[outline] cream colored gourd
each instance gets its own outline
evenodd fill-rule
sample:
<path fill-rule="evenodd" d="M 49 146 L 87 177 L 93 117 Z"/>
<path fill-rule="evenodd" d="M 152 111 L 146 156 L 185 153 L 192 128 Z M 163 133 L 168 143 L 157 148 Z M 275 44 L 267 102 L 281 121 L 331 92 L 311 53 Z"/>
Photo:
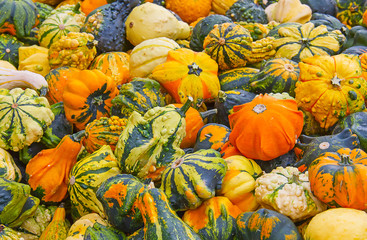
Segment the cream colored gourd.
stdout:
<path fill-rule="evenodd" d="M 151 39 L 159 37 L 166 37 L 174 40 L 179 39 L 184 39 L 189 37 L 190 33 L 190 28 L 188 24 L 184 22 L 177 20 L 173 14 L 167 9 L 159 5 L 148 2 L 134 8 L 128 16 L 125 23 L 126 27 L 126 38 L 135 46 L 139 44 L 145 40 Z"/>
<path fill-rule="evenodd" d="M 80 218 L 73 223 L 70 228 L 68 232 L 67 237 L 65 240 L 83 240 L 84 238 L 85 233 L 88 227 L 93 227 L 94 223 L 98 222 L 99 223 L 105 226 L 109 225 L 108 224 L 105 219 L 104 219 L 99 215 L 96 213 L 91 213 L 86 215 L 85 215 Z"/>
<path fill-rule="evenodd" d="M 17 70 L 16 67 L 9 62 L 4 60 L 0 60 L 0 68 L 4 68 L 12 70 Z"/>
<path fill-rule="evenodd" d="M 19 51 L 19 65 L 18 70 L 26 70 L 45 76 L 49 73 L 50 69 L 48 57 L 48 48 L 41 47 L 36 45 L 31 46 L 21 47 L 20 47 L 18 51 Z"/>
<path fill-rule="evenodd" d="M 320 213 L 313 217 L 307 227 L 304 235 L 304 239 L 309 240 L 322 240 L 331 239 L 329 240 L 346 239 L 363 240 L 367 239 L 367 213 L 363 211 L 349 208 L 332 208 Z"/>
<path fill-rule="evenodd" d="M 270 5 L 265 9 L 265 13 L 267 14 L 268 21 L 275 21 L 280 23 L 291 22 L 297 22 L 303 24 L 307 22 L 311 19 L 312 14 L 312 10 L 311 9 L 308 5 L 304 4 L 301 3 L 300 0 L 279 0 L 279 1 Z"/>
<path fill-rule="evenodd" d="M 146 40 L 134 47 L 131 53 L 129 67 L 130 65 L 130 75 L 132 78 L 137 77 L 147 77 L 153 70 L 156 66 L 165 62 L 167 58 L 168 51 L 176 49 L 181 47 L 173 40 L 165 37 L 157 38 Z"/>

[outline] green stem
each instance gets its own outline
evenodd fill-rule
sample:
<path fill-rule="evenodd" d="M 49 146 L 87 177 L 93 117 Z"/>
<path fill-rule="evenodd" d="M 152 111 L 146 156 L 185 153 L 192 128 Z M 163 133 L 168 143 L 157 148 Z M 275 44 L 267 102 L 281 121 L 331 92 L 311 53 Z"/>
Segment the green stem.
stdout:
<path fill-rule="evenodd" d="M 183 117 L 185 117 L 185 114 L 191 106 L 191 105 L 193 101 L 193 99 L 190 95 L 187 100 L 183 106 L 178 110 L 179 114 Z"/>
<path fill-rule="evenodd" d="M 213 115 L 217 114 L 217 109 L 210 109 L 212 110 L 208 110 L 204 112 L 200 112 L 201 118 L 204 120 L 210 116 Z"/>
<path fill-rule="evenodd" d="M 346 154 L 341 154 L 341 161 L 340 165 L 350 165 L 354 162 L 350 159 L 350 156 Z"/>
<path fill-rule="evenodd" d="M 85 130 L 82 130 L 78 132 L 71 135 L 70 136 L 71 139 L 75 142 L 80 142 L 81 140 L 85 135 Z"/>
<path fill-rule="evenodd" d="M 48 148 L 54 148 L 58 145 L 61 140 L 61 139 L 54 134 L 52 132 L 52 128 L 47 128 L 44 132 L 43 137 L 42 135 L 41 142 Z"/>

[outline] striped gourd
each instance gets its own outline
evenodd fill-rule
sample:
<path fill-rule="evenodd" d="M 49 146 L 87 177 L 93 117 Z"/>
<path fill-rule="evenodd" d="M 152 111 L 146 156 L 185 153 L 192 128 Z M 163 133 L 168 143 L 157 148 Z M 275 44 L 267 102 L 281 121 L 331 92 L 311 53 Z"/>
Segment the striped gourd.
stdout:
<path fill-rule="evenodd" d="M 73 167 L 70 173 L 68 190 L 72 204 L 71 213 L 73 218 L 77 219 L 89 213 L 95 212 L 104 217 L 105 217 L 102 204 L 97 198 L 95 193 L 98 188 L 105 180 L 120 173 L 117 161 L 109 145 L 104 145 L 104 146 L 92 154 L 77 162 Z"/>
<path fill-rule="evenodd" d="M 7 89 L 0 89 L 0 147 L 1 147 L 7 150 L 18 151 L 24 147 L 30 145 L 34 142 L 40 140 L 44 133 L 45 128 L 51 124 L 54 119 L 54 115 L 46 98 L 43 97 L 39 97 L 36 91 L 28 88 L 24 90 L 20 88 L 15 88 L 11 90 Z"/>
<path fill-rule="evenodd" d="M 181 47 L 174 40 L 164 37 L 159 38 L 151 39 L 144 41 L 133 48 L 130 58 L 130 71 L 131 77 L 147 77 L 153 70 L 156 66 L 160 64 L 165 62 L 167 58 L 168 51 L 179 48 Z"/>
<path fill-rule="evenodd" d="M 2 148 L 0 148 L 0 177 L 13 181 L 20 182 L 20 181 L 22 177 L 21 173 L 19 169 L 15 163 L 12 156 L 11 156 L 9 152 L 8 152 Z"/>
<path fill-rule="evenodd" d="M 61 36 L 66 36 L 70 32 L 79 32 L 81 27 L 85 20 L 85 16 L 83 13 L 79 13 L 71 11 L 66 11 L 62 12 L 56 12 L 48 17 L 40 26 L 39 29 L 38 38 L 40 46 L 48 48 L 55 42 L 61 38 Z"/>
<path fill-rule="evenodd" d="M 259 72 L 259 69 L 247 67 L 239 67 L 241 68 L 236 68 L 225 71 L 220 73 L 218 76 L 220 82 L 221 90 L 224 91 L 232 90 L 236 89 L 240 89 L 248 91 L 250 90 L 249 82 L 254 75 Z"/>
<path fill-rule="evenodd" d="M 205 150 L 200 150 L 191 154 L 187 154 L 176 160 L 162 173 L 161 189 L 165 192 L 172 208 L 176 211 L 182 211 L 199 207 L 203 200 L 211 198 L 215 196 L 215 191 L 220 189 L 221 183 L 225 175 L 227 168 L 226 161 L 222 158 L 220 153 L 212 149 Z"/>
<path fill-rule="evenodd" d="M 19 48 L 25 45 L 21 42 L 15 37 L 11 35 L 7 34 L 1 34 L 0 37 L 0 60 L 4 60 L 9 62 L 17 68 L 18 68 L 19 60 Z"/>
<path fill-rule="evenodd" d="M 88 68 L 89 69 L 97 69 L 101 71 L 105 74 L 111 77 L 116 83 L 116 85 L 118 85 L 126 83 L 130 80 L 129 65 L 130 55 L 124 52 L 107 52 L 109 53 L 104 53 L 97 56 L 92 62 Z"/>
<path fill-rule="evenodd" d="M 232 23 L 222 23 L 224 24 L 215 25 L 214 29 L 210 31 L 205 39 L 203 44 L 204 50 L 213 59 L 217 62 L 220 69 L 223 70 L 246 66 L 247 62 L 247 57 L 251 55 L 252 47 L 252 38 L 250 32 L 242 26 Z"/>

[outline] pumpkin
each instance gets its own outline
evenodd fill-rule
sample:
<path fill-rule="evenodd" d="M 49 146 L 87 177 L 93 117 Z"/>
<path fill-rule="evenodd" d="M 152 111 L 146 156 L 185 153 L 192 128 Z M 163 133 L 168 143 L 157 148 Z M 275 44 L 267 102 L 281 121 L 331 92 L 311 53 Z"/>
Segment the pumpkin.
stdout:
<path fill-rule="evenodd" d="M 195 52 L 189 49 L 183 48 L 169 51 L 166 62 L 155 67 L 152 73 L 152 77 L 162 85 L 174 99 L 178 103 L 185 103 L 190 95 L 193 99 L 193 105 L 194 107 L 203 100 L 213 99 L 217 96 L 220 86 L 217 74 L 219 65 L 206 54 L 201 52 Z"/>
<path fill-rule="evenodd" d="M 112 151 L 114 151 L 118 140 L 120 135 L 125 127 L 127 122 L 127 119 L 116 117 L 118 116 L 113 116 L 109 118 L 103 117 L 97 119 L 86 125 L 85 132 L 85 136 L 82 141 L 84 146 L 89 153 L 93 153 L 95 151 L 99 149 L 104 145 L 109 145 Z"/>
<path fill-rule="evenodd" d="M 35 195 L 45 202 L 61 202 L 65 197 L 67 193 L 68 176 L 71 169 L 76 162 L 76 158 L 82 146 L 80 139 L 83 133 L 81 132 L 74 135 L 66 135 L 55 148 L 43 150 L 30 160 L 26 167 L 26 173 L 28 177 L 28 183 L 31 187 Z"/>
<path fill-rule="evenodd" d="M 367 195 L 363 193 L 367 192 L 365 181 L 367 181 L 365 171 L 367 171 L 367 155 L 362 149 L 356 149 L 342 148 L 334 152 L 327 152 L 317 157 L 310 165 L 308 169 L 311 188 L 314 195 L 320 200 L 325 203 L 330 207 L 343 207 L 363 210 L 367 210 Z"/>
<path fill-rule="evenodd" d="M 25 45 L 21 42 L 15 37 L 11 35 L 7 34 L 1 34 L 0 37 L 0 59 L 3 60 L 7 61 L 13 65 L 17 68 L 19 63 L 19 48 Z"/>
<path fill-rule="evenodd" d="M 182 149 L 191 147 L 195 144 L 197 136 L 198 131 L 204 126 L 206 118 L 211 117 L 209 116 L 214 115 L 218 112 L 217 111 L 216 109 L 212 109 L 204 112 L 200 112 L 194 108 L 190 107 L 187 111 L 185 115 L 186 129 L 186 134 L 181 143 L 180 146 Z M 182 108 L 183 104 L 172 104 L 178 108 Z"/>
<path fill-rule="evenodd" d="M 169 105 L 165 107 L 155 107 L 146 112 L 143 116 L 134 111 L 129 118 L 125 128 L 120 136 L 116 146 L 115 154 L 119 162 L 119 165 L 123 172 L 142 178 L 150 178 L 154 181 L 159 181 L 163 170 L 174 160 L 184 155 L 183 150 L 179 147 L 185 134 L 185 114 L 192 102 L 189 99 L 182 108 L 178 109 L 173 105 Z"/>
<path fill-rule="evenodd" d="M 348 208 L 332 208 L 320 213 L 313 217 L 307 227 L 304 235 L 305 239 L 309 239 L 320 240 L 336 238 L 343 239 L 362 239 L 367 238 L 366 223 L 367 225 L 367 216 L 366 212 L 359 210 Z M 326 228 L 329 231 L 325 231 Z"/>
<path fill-rule="evenodd" d="M 165 37 L 155 38 L 146 40 L 135 46 L 131 52 L 130 57 L 130 73 L 132 78 L 137 77 L 146 77 L 150 75 L 153 70 L 156 66 L 165 62 L 167 58 L 168 51 L 176 49 L 181 47 L 173 40 Z"/>
<path fill-rule="evenodd" d="M 305 59 L 299 63 L 300 71 L 300 77 L 295 90 L 297 103 L 300 108 L 309 111 L 322 128 L 327 129 L 335 124 L 340 119 L 352 113 L 361 111 L 365 109 L 365 104 L 364 100 L 366 97 L 366 91 L 367 82 L 362 76 L 362 69 L 359 61 L 358 56 L 352 55 L 339 54 L 334 56 L 316 56 Z M 349 66 L 347 69 L 345 66 Z"/>
<path fill-rule="evenodd" d="M 101 202 L 97 199 L 95 191 L 107 179 L 120 173 L 120 169 L 118 168 L 117 161 L 109 145 L 104 145 L 103 147 L 77 162 L 72 168 L 69 175 L 68 186 L 68 192 L 70 196 L 71 204 L 71 214 L 73 219 L 77 219 L 89 213 L 96 212 L 102 217 L 106 217 L 105 216 Z"/>
<path fill-rule="evenodd" d="M 152 188 L 140 194 L 138 200 L 137 205 L 142 214 L 143 219 L 144 223 L 144 239 L 156 240 L 163 239 L 170 239 L 185 240 L 183 239 L 199 240 L 201 239 L 199 235 L 194 232 L 186 223 L 182 221 L 172 209 L 165 194 L 160 190 L 156 188 Z"/>
<path fill-rule="evenodd" d="M 81 4 L 81 11 L 85 13 L 85 15 L 87 15 L 97 8 L 102 6 L 106 4 L 107 4 L 107 0 L 83 0 Z"/>
<path fill-rule="evenodd" d="M 70 32 L 65 36 L 63 36 L 58 40 L 51 44 L 48 55 L 50 67 L 53 69 L 64 66 L 68 66 L 80 69 L 82 70 L 87 68 L 90 64 L 94 58 L 96 54 L 96 49 L 93 35 L 85 33 L 75 32 Z"/>
<path fill-rule="evenodd" d="M 61 38 L 61 37 L 66 35 L 71 32 L 79 32 L 86 18 L 85 14 L 80 12 L 80 4 L 76 4 L 72 11 L 61 11 L 57 12 L 53 11 L 51 13 L 39 27 L 38 37 L 38 41 L 41 47 L 50 48 L 50 46 Z"/>
<path fill-rule="evenodd" d="M 43 97 L 39 97 L 35 90 L 27 88 L 28 89 L 23 90 L 19 88 L 15 88 L 11 90 L 7 89 L 0 89 L 0 133 L 0 147 L 7 150 L 18 151 L 24 147 L 40 140 L 46 127 L 50 125 L 54 118 L 54 115 L 51 110 L 47 99 Z"/>
<path fill-rule="evenodd" d="M 236 68 L 225 71 L 219 72 L 218 77 L 220 82 L 221 90 L 223 91 L 227 91 L 231 90 L 238 89 L 249 91 L 250 87 L 249 83 L 251 79 L 255 76 L 255 74 L 259 72 L 259 69 L 248 67 L 239 67 L 241 68 Z"/>
<path fill-rule="evenodd" d="M 265 8 L 265 12 L 269 21 L 275 21 L 280 23 L 291 22 L 297 22 L 303 24 L 307 22 L 311 19 L 312 11 L 312 9 L 307 5 L 306 4 L 302 4 L 300 0 L 279 0 L 279 1 L 271 4 Z"/>
<path fill-rule="evenodd" d="M 146 2 L 134 8 L 133 9 L 126 19 L 126 37 L 134 47 L 145 40 L 161 37 L 165 37 L 169 38 L 173 40 L 180 39 L 185 39 L 189 37 L 190 33 L 190 28 L 188 24 L 184 22 L 177 19 L 171 11 L 164 7 L 150 2 Z"/>
<path fill-rule="evenodd" d="M 247 56 L 251 55 L 252 45 L 252 38 L 249 31 L 241 26 L 233 23 L 222 23 L 224 24 L 215 25 L 214 27 L 205 38 L 203 43 L 203 47 L 206 53 L 213 59 L 217 62 L 220 69 L 222 70 L 226 70 L 245 66 L 247 62 Z"/>
<path fill-rule="evenodd" d="M 336 17 L 344 24 L 345 24 L 350 27 L 357 25 L 359 25 L 360 21 L 362 20 L 363 14 L 366 9 L 365 1 L 363 0 L 336 0 L 337 6 L 337 12 Z"/>
<path fill-rule="evenodd" d="M 66 238 L 67 236 L 68 228 L 67 224 L 65 220 L 66 215 L 66 211 L 63 203 L 62 202 L 56 210 L 53 216 L 52 220 L 43 232 L 39 239 L 42 240 L 49 240 L 53 239 L 58 240 L 58 239 L 62 240 Z"/>
<path fill-rule="evenodd" d="M 345 40 L 344 35 L 338 30 L 328 31 L 326 25 L 321 25 L 316 28 L 312 22 L 309 22 L 304 24 L 298 24 L 292 23 L 288 25 L 279 25 L 278 31 L 279 37 L 273 43 L 276 50 L 275 58 L 279 58 L 283 57 L 297 62 L 311 56 L 318 55 L 333 55 L 337 54 Z"/>
<path fill-rule="evenodd" d="M 22 175 L 19 168 L 18 167 L 15 163 L 11 154 L 2 148 L 0 148 L 0 177 L 9 180 L 13 181 L 20 182 L 22 178 Z"/>
<path fill-rule="evenodd" d="M 291 219 L 284 215 L 278 212 L 269 209 L 261 208 L 255 211 L 241 213 L 237 218 L 236 223 L 237 229 L 237 238 L 240 240 L 254 239 L 273 240 L 301 240 L 303 239 L 298 230 L 296 226 Z"/>
<path fill-rule="evenodd" d="M 215 196 L 215 191 L 219 189 L 227 169 L 227 165 L 224 159 L 221 158 L 220 153 L 212 149 L 200 150 L 190 154 L 187 154 L 173 161 L 170 166 L 165 169 L 162 173 L 161 185 L 160 189 L 166 194 L 171 206 L 174 211 L 183 211 L 199 207 L 202 202 Z"/>
<path fill-rule="evenodd" d="M 287 216 L 293 220 L 291 221 L 298 222 L 304 220 L 326 210 L 326 205 L 315 197 L 311 192 L 308 172 L 303 173 L 299 172 L 297 168 L 288 166 L 288 168 L 278 167 L 269 173 L 264 173 L 263 175 L 256 179 L 255 193 L 256 199 L 261 206 L 278 212 Z"/>
<path fill-rule="evenodd" d="M 97 222 L 100 224 L 107 226 L 108 224 L 101 216 L 96 213 L 90 213 L 81 217 L 77 220 L 71 225 L 67 235 L 67 238 L 64 240 L 84 240 L 84 236 L 88 227 L 93 227 L 93 225 Z"/>
<path fill-rule="evenodd" d="M 230 125 L 232 130 L 229 136 L 230 142 L 246 157 L 253 159 L 265 160 L 270 160 L 286 153 L 294 147 L 296 140 L 302 131 L 303 123 L 303 115 L 301 111 L 298 111 L 296 101 L 291 99 L 277 99 L 266 94 L 261 96 L 261 94 L 254 98 L 251 102 L 241 105 L 233 107 L 234 113 L 229 116 Z"/>
<path fill-rule="evenodd" d="M 194 151 L 197 151 L 201 149 L 209 149 L 211 148 L 221 153 L 225 150 L 225 146 L 228 141 L 229 135 L 231 131 L 232 130 L 228 127 L 224 125 L 215 123 L 208 123 L 203 126 L 199 131 L 197 135 L 197 139 L 195 144 L 194 147 Z"/>
<path fill-rule="evenodd" d="M 25 37 L 30 35 L 32 29 L 38 22 L 37 18 L 38 12 L 36 5 L 30 0 L 19 1 L 17 0 L 1 0 L 0 2 L 2 13 L 0 17 L 0 33 L 6 32 L 16 36 L 20 38 Z"/>
<path fill-rule="evenodd" d="M 353 133 L 351 129 L 347 128 L 342 131 L 336 134 L 331 135 L 327 135 L 316 137 L 309 136 L 305 135 L 301 135 L 298 142 L 296 144 L 296 148 L 299 149 L 299 155 L 300 160 L 293 166 L 298 167 L 298 169 L 302 172 L 306 171 L 311 163 L 323 153 L 330 152 L 334 152 L 342 148 L 356 149 L 360 147 L 359 141 L 357 135 Z"/>
<path fill-rule="evenodd" d="M 257 178 L 262 174 L 262 170 L 258 164 L 253 160 L 252 160 L 240 155 L 235 155 L 229 157 L 225 159 L 228 166 L 227 171 L 223 179 L 221 187 L 218 192 L 218 195 L 226 197 L 236 206 L 243 212 L 253 211 L 258 208 L 259 204 L 257 202 L 254 194 L 256 177 Z"/>
<path fill-rule="evenodd" d="M 91 69 L 97 69 L 101 71 L 108 76 L 110 76 L 116 83 L 116 85 L 120 85 L 128 82 L 130 78 L 129 67 L 129 63 L 130 55 L 124 52 L 107 52 L 109 53 L 104 53 L 97 56 L 91 63 L 87 69 L 93 70 Z"/>
<path fill-rule="evenodd" d="M 132 46 L 126 38 L 127 29 L 125 26 L 125 22 L 127 17 L 130 13 L 132 9 L 138 5 L 139 1 L 120 0 L 102 6 L 96 9 L 89 13 L 84 24 L 81 29 L 81 32 L 84 32 L 92 34 L 98 43 L 96 47 L 99 54 L 110 52 L 115 52 L 126 51 L 132 48 Z"/>
<path fill-rule="evenodd" d="M 264 24 L 268 23 L 267 15 L 262 7 L 250 0 L 237 0 L 232 4 L 226 12 L 225 15 L 230 18 L 235 22 L 246 22 L 255 23 L 253 22 Z"/>
<path fill-rule="evenodd" d="M 118 94 L 118 90 L 114 81 L 99 70 L 84 70 L 73 73 L 72 78 L 68 80 L 64 88 L 63 99 L 66 118 L 75 125 L 77 129 L 84 129 L 87 124 L 101 117 L 109 117 L 110 109 L 112 105 L 111 100 Z"/>
<path fill-rule="evenodd" d="M 51 69 L 50 71 L 45 77 L 49 87 L 46 97 L 50 104 L 54 104 L 63 101 L 62 97 L 67 80 L 74 74 L 72 73 L 79 71 L 79 69 L 65 66 L 66 67 L 60 67 L 55 69 Z"/>
<path fill-rule="evenodd" d="M 202 239 L 233 239 L 236 235 L 236 220 L 237 216 L 241 214 L 241 210 L 230 202 L 226 197 L 218 196 L 209 199 L 203 202 L 198 208 L 185 211 L 182 220 L 190 226 L 194 231 L 200 235 Z"/>
<path fill-rule="evenodd" d="M 205 38 L 214 27 L 217 24 L 228 23 L 232 22 L 232 20 L 226 16 L 217 14 L 213 14 L 206 17 L 199 21 L 195 26 L 192 31 L 192 33 L 190 39 L 190 45 L 189 43 L 190 49 L 191 49 L 197 52 L 203 51 L 203 43 Z"/>
<path fill-rule="evenodd" d="M 211 9 L 211 5 L 212 1 L 210 0 L 198 1 L 194 0 L 190 0 L 183 2 L 182 2 L 178 0 L 166 0 L 165 3 L 165 7 L 170 10 L 174 12 L 184 21 L 190 23 L 196 20 L 201 17 L 207 17 Z M 191 10 L 195 9 L 195 11 Z"/>
<path fill-rule="evenodd" d="M 260 71 L 249 80 L 251 92 L 260 93 L 278 93 L 287 92 L 290 96 L 294 97 L 295 95 L 294 90 L 299 77 L 300 70 L 297 63 L 291 60 L 283 58 L 277 58 L 266 61 L 261 67 Z"/>
<path fill-rule="evenodd" d="M 119 231 L 118 231 L 112 227 L 107 227 L 97 222 L 92 226 L 94 227 L 88 227 L 85 233 L 84 238 L 86 240 L 123 240 L 126 238 L 124 233 Z"/>
<path fill-rule="evenodd" d="M 108 221 L 111 225 L 117 229 L 128 233 L 132 233 L 144 226 L 140 210 L 137 207 L 136 202 L 140 193 L 146 190 L 149 186 L 139 181 L 139 179 L 129 174 L 119 174 L 109 178 L 103 182 L 96 192 L 97 199 L 101 202 Z"/>
<path fill-rule="evenodd" d="M 157 107 L 164 107 L 166 104 L 166 94 L 161 86 L 157 81 L 147 78 L 135 78 L 128 83 L 123 84 L 120 88 L 118 95 L 112 99 L 111 115 L 118 116 L 122 118 L 127 118 L 131 115 L 133 111 L 143 114 L 152 108 Z"/>

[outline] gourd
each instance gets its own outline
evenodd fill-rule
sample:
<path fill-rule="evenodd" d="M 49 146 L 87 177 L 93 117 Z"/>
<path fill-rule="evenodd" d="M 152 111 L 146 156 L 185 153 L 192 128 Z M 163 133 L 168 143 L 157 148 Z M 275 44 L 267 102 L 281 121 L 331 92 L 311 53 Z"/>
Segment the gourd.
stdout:
<path fill-rule="evenodd" d="M 126 238 L 124 233 L 119 231 L 118 231 L 112 227 L 107 227 L 97 222 L 92 226 L 94 227 L 88 227 L 85 233 L 84 238 L 86 240 L 123 240 Z"/>
<path fill-rule="evenodd" d="M 195 232 L 199 234 L 202 239 L 234 239 L 236 235 L 236 220 L 237 216 L 241 213 L 241 210 L 230 202 L 226 197 L 217 196 L 209 199 L 203 202 L 198 208 L 185 211 L 182 220 L 190 226 Z"/>
<path fill-rule="evenodd" d="M 314 14 L 313 12 L 310 22 L 312 22 L 315 26 L 316 27 L 320 25 L 324 25 L 327 26 L 328 31 L 339 30 L 343 35 L 348 36 L 349 30 L 346 25 L 342 23 L 335 17 L 334 16 L 336 15 L 330 16 L 331 15 L 316 12 Z M 328 1 L 330 0 L 326 0 Z"/>
<path fill-rule="evenodd" d="M 50 125 L 54 118 L 54 115 L 51 110 L 47 99 L 43 97 L 39 97 L 36 91 L 28 88 L 24 90 L 20 88 L 15 88 L 13 89 L 0 89 L 0 133 L 0 147 L 6 150 L 18 151 L 22 149 L 22 148 L 40 140 L 46 127 Z M 28 117 L 32 115 L 32 119 Z"/>
<path fill-rule="evenodd" d="M 336 16 L 342 23 L 347 25 L 349 29 L 350 28 L 354 26 L 359 24 L 362 19 L 363 14 L 366 9 L 365 1 L 361 0 L 337 0 L 336 3 L 337 8 L 337 12 Z"/>
<path fill-rule="evenodd" d="M 166 62 L 155 67 L 152 73 L 152 78 L 156 80 L 164 87 L 177 103 L 185 103 L 190 95 L 193 99 L 193 106 L 197 109 L 197 104 L 205 100 L 214 99 L 217 95 L 220 88 L 219 80 L 217 76 L 218 68 L 218 64 L 206 54 L 201 52 L 195 52 L 189 49 L 183 48 L 169 51 Z"/>
<path fill-rule="evenodd" d="M 19 48 L 25 45 L 21 42 L 15 37 L 11 35 L 7 34 L 1 34 L 0 37 L 0 59 L 3 60 L 7 61 L 13 65 L 17 68 L 19 64 Z"/>
<path fill-rule="evenodd" d="M 142 42 L 135 46 L 131 52 L 130 57 L 130 73 L 132 78 L 137 77 L 146 77 L 150 75 L 153 70 L 156 66 L 165 62 L 166 61 L 168 52 L 181 47 L 173 40 L 165 37 L 159 37 L 157 38 L 149 39 Z"/>
<path fill-rule="evenodd" d="M 1 224 L 0 225 L 0 239 L 15 240 L 16 240 L 20 239 L 21 235 L 21 233 L 16 231 L 11 228 L 6 226 L 7 225 Z"/>
<path fill-rule="evenodd" d="M 43 76 L 47 75 L 50 71 L 50 67 L 48 61 L 48 49 L 34 45 L 33 46 L 23 47 L 19 47 L 18 51 L 19 53 L 19 65 L 18 70 L 27 70 L 32 72 L 37 73 Z"/>
<path fill-rule="evenodd" d="M 91 63 L 87 69 L 93 70 L 91 69 L 97 69 L 101 71 L 108 76 L 110 76 L 116 83 L 116 85 L 120 85 L 126 83 L 130 80 L 130 65 L 129 63 L 130 59 L 130 55 L 124 52 L 107 52 L 109 53 L 104 53 L 97 56 L 95 58 Z"/>
<path fill-rule="evenodd" d="M 55 9 L 51 6 L 45 3 L 43 3 L 36 1 L 38 2 L 34 2 L 37 8 L 39 16 L 38 19 L 39 22 L 37 26 L 38 28 L 46 18 L 50 15 L 52 10 L 54 10 Z"/>
<path fill-rule="evenodd" d="M 102 6 L 106 4 L 107 4 L 107 0 L 86 0 L 82 2 L 80 8 L 81 6 L 81 11 L 87 15 L 91 13 L 91 12 L 97 8 Z"/>
<path fill-rule="evenodd" d="M 240 240 L 250 239 L 283 240 L 301 240 L 303 239 L 298 230 L 296 226 L 291 219 L 280 213 L 269 209 L 261 208 L 255 211 L 241 213 L 237 218 L 237 238 Z"/>
<path fill-rule="evenodd" d="M 71 202 L 71 214 L 74 220 L 90 213 L 95 212 L 104 218 L 105 216 L 101 202 L 97 199 L 95 191 L 107 179 L 120 173 L 118 166 L 117 160 L 112 151 L 109 145 L 104 145 L 103 147 L 77 162 L 72 168 L 69 175 L 67 187 Z M 93 178 L 93 181 L 89 180 Z"/>
<path fill-rule="evenodd" d="M 187 154 L 173 161 L 162 173 L 161 185 L 160 189 L 165 193 L 173 210 L 178 211 L 184 211 L 190 209 L 194 209 L 200 206 L 202 202 L 215 196 L 215 192 L 219 189 L 227 169 L 227 165 L 225 160 L 221 158 L 220 153 L 212 149 L 202 150 Z"/>
<path fill-rule="evenodd" d="M 50 45 L 48 55 L 50 67 L 53 69 L 64 66 L 67 66 L 83 70 L 87 68 L 90 64 L 96 55 L 96 49 L 95 45 L 94 36 L 90 34 L 77 32 L 71 32 L 64 36 Z"/>
<path fill-rule="evenodd" d="M 51 203 L 54 202 L 61 202 L 66 196 L 69 173 L 76 162 L 78 154 L 82 146 L 80 139 L 83 132 L 73 135 L 66 135 L 55 148 L 43 150 L 30 160 L 26 167 L 26 173 L 28 177 L 28 183 L 31 187 L 35 195 L 39 197 L 42 201 Z"/>
<path fill-rule="evenodd" d="M 146 2 L 134 8 L 128 16 L 125 21 L 126 27 L 126 38 L 135 46 L 142 42 L 142 41 L 159 37 L 166 37 L 174 40 L 179 39 L 185 39 L 189 37 L 190 31 L 189 25 L 187 23 L 177 20 L 175 16 L 167 9 L 159 5 L 148 2 Z"/>
<path fill-rule="evenodd" d="M 219 72 L 218 76 L 220 83 L 221 89 L 222 91 L 226 91 L 238 89 L 249 91 L 250 89 L 250 81 L 259 71 L 259 69 L 248 67 L 243 67 L 239 68 L 236 68 L 225 71 Z"/>
<path fill-rule="evenodd" d="M 327 129 L 335 124 L 340 119 L 352 113 L 361 111 L 365 109 L 364 99 L 366 98 L 366 89 L 365 87 L 367 83 L 362 76 L 362 69 L 358 57 L 359 56 L 340 54 L 332 56 L 315 56 L 305 59 L 299 63 L 300 71 L 299 81 L 297 82 L 295 91 L 297 104 L 300 108 L 311 113 L 322 128 Z M 345 68 L 346 64 L 350 67 Z"/>
<path fill-rule="evenodd" d="M 279 0 L 278 2 L 270 4 L 270 5 L 265 8 L 265 12 L 269 21 L 275 21 L 280 23 L 291 22 L 297 22 L 303 24 L 307 22 L 311 19 L 312 14 L 312 10 L 308 5 L 304 4 L 302 4 L 300 0 Z"/>
<path fill-rule="evenodd" d="M 6 32 L 16 36 L 20 38 L 25 37 L 30 35 L 32 29 L 37 23 L 37 19 L 38 11 L 36 5 L 30 0 L 19 1 L 15 0 L 1 0 L 0 4 L 3 11 L 0 17 L 0 32 Z"/>
<path fill-rule="evenodd" d="M 303 116 L 302 112 L 298 110 L 296 101 L 291 99 L 279 99 L 266 95 L 260 94 L 250 102 L 239 106 L 233 106 L 234 113 L 229 116 L 230 126 L 232 130 L 229 136 L 230 141 L 245 157 L 267 161 L 289 152 L 294 146 L 296 140 L 302 131 L 303 123 Z"/>
<path fill-rule="evenodd" d="M 237 1 L 235 0 L 212 0 L 212 9 L 215 13 L 219 14 L 224 15 L 229 8 Z"/>
<path fill-rule="evenodd" d="M 134 111 L 129 118 L 125 129 L 120 136 L 116 146 L 115 154 L 119 162 L 119 166 L 123 172 L 134 175 L 141 179 L 150 178 L 154 181 L 160 181 L 162 171 L 176 159 L 184 155 L 183 150 L 179 147 L 185 134 L 185 114 L 190 106 L 192 101 L 188 100 L 182 108 L 178 109 L 173 105 L 169 105 L 165 107 L 155 107 L 146 112 L 144 116 Z"/>
<path fill-rule="evenodd" d="M 226 16 L 230 18 L 235 22 L 244 22 L 259 23 L 264 24 L 268 23 L 267 15 L 266 14 L 263 8 L 252 1 L 250 0 L 236 0 L 229 8 L 225 13 Z"/>
<path fill-rule="evenodd" d="M 118 89 L 113 79 L 107 76 L 99 70 L 83 70 L 78 72 L 74 72 L 71 77 L 67 82 L 64 89 L 63 98 L 65 113 L 66 117 L 71 123 L 75 124 L 76 128 L 80 130 L 84 129 L 87 124 L 101 117 L 109 117 L 110 109 L 112 105 L 111 101 L 118 93 Z"/>
<path fill-rule="evenodd" d="M 367 210 L 367 203 L 366 186 L 363 184 L 366 180 L 365 172 L 367 171 L 367 154 L 362 150 L 357 148 L 357 149 L 342 148 L 334 152 L 326 152 L 323 154 L 318 156 L 310 165 L 308 169 L 310 184 L 312 192 L 319 200 L 325 203 L 330 207 L 342 207 L 363 210 Z"/>
<path fill-rule="evenodd" d="M 108 224 L 105 219 L 96 213 L 90 213 L 81 217 L 77 220 L 71 225 L 67 235 L 67 238 L 64 240 L 84 240 L 84 238 L 86 231 L 88 227 L 93 227 L 93 225 L 97 222 L 102 225 L 107 226 Z"/>
<path fill-rule="evenodd" d="M 97 53 L 100 54 L 109 52 L 122 51 L 126 51 L 132 48 L 132 46 L 126 38 L 127 30 L 125 23 L 126 19 L 134 8 L 140 3 L 136 0 L 118 0 L 102 6 L 96 9 L 89 13 L 85 22 L 82 28 L 81 27 L 81 32 L 84 32 L 92 34 L 98 43 L 96 47 L 97 49 Z"/>
<path fill-rule="evenodd" d="M 20 182 L 22 178 L 22 176 L 20 170 L 16 164 L 15 163 L 12 156 L 11 156 L 9 152 L 8 152 L 2 148 L 0 148 L 0 177 L 11 181 Z"/>
<path fill-rule="evenodd" d="M 184 21 L 190 23 L 196 20 L 201 17 L 207 17 L 211 9 L 212 0 L 205 0 L 199 1 L 193 0 L 182 2 L 175 0 L 166 0 L 165 3 L 165 7 L 170 10 L 174 12 Z M 191 10 L 195 9 L 195 11 Z"/>
<path fill-rule="evenodd" d="M 39 239 L 40 240 L 50 240 L 54 239 L 58 240 L 58 239 L 62 240 L 66 238 L 67 236 L 68 228 L 67 224 L 65 220 L 66 215 L 66 211 L 64 205 L 64 203 L 61 203 L 54 213 L 52 221 L 49 224 L 43 232 Z"/>

